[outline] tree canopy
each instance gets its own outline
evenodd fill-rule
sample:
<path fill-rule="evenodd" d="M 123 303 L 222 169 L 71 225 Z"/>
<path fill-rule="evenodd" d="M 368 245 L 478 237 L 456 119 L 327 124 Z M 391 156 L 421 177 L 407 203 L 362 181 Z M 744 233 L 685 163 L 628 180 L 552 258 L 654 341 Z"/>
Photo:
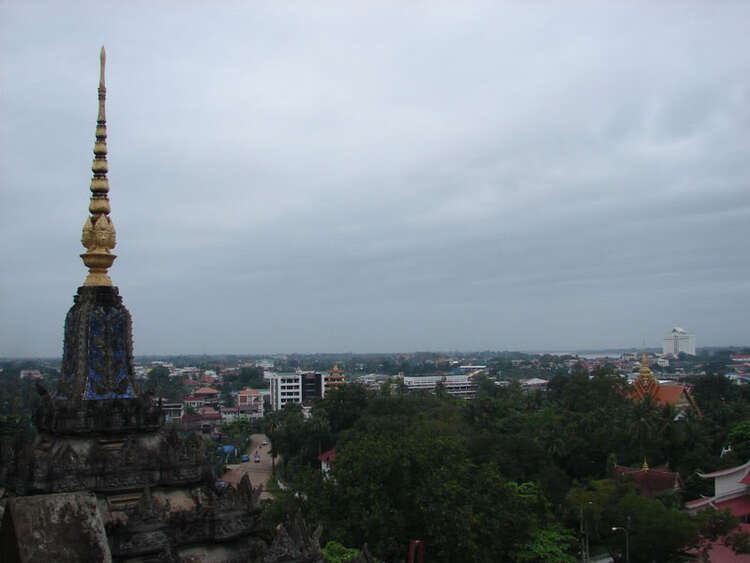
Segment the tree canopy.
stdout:
<path fill-rule="evenodd" d="M 692 518 L 681 507 L 683 501 L 697 496 L 706 483 L 695 476 L 697 471 L 710 471 L 728 463 L 720 455 L 723 444 L 730 442 L 747 448 L 750 432 L 742 422 L 749 413 L 744 392 L 725 387 L 723 381 L 712 375 L 701 381 L 703 417 L 689 413 L 678 416 L 674 407 L 630 399 L 624 380 L 605 368 L 590 375 L 582 372 L 556 377 L 547 392 L 526 392 L 517 385 L 501 387 L 482 380 L 475 400 L 455 400 L 445 393 L 410 393 L 391 385 L 376 393 L 355 385 L 344 385 L 313 406 L 311 418 L 305 419 L 299 406 L 289 406 L 267 416 L 266 425 L 275 452 L 283 457 L 278 472 L 290 488 L 275 501 L 324 525 L 324 538 L 357 547 L 367 543 L 375 555 L 388 561 L 403 558 L 409 540 L 423 539 L 429 561 L 573 561 L 579 550 L 582 526 L 590 540 L 616 557 L 623 557 L 623 535 L 611 528 L 628 529 L 632 561 L 676 561 L 687 549 L 704 547 L 718 528 L 729 533 L 738 523 L 720 516 Z M 644 497 L 631 484 L 614 481 L 609 473 L 614 463 L 639 467 L 645 458 L 651 466 L 667 463 L 682 474 L 687 487 L 681 495 L 667 494 L 659 498 Z M 331 478 L 322 478 L 317 454 L 335 446 L 336 454 Z"/>

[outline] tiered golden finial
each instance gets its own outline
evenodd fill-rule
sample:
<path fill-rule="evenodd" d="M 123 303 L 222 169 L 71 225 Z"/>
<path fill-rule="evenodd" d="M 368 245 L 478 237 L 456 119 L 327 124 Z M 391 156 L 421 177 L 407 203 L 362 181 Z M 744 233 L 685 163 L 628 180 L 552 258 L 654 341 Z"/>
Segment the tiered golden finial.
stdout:
<path fill-rule="evenodd" d="M 645 350 L 642 354 L 641 366 L 639 370 L 639 375 L 646 377 L 652 377 L 652 372 L 650 368 L 649 368 L 647 356 Z"/>
<path fill-rule="evenodd" d="M 106 271 L 117 257 L 109 251 L 114 249 L 116 242 L 114 225 L 109 217 L 110 209 L 108 197 L 109 186 L 107 176 L 108 167 L 107 160 L 105 102 L 106 97 L 105 78 L 105 51 L 103 46 L 100 55 L 100 78 L 98 90 L 98 96 L 99 104 L 96 131 L 96 140 L 94 148 L 94 158 L 92 166 L 93 176 L 90 187 L 92 193 L 89 208 L 91 215 L 86 221 L 83 227 L 81 241 L 87 252 L 81 255 L 83 262 L 89 269 L 89 273 L 84 283 L 85 286 L 111 286 L 112 282 Z"/>
<path fill-rule="evenodd" d="M 644 458 L 643 463 L 640 471 L 647 472 L 650 470 L 649 466 L 645 457 Z"/>
<path fill-rule="evenodd" d="M 641 366 L 639 370 L 639 374 L 634 383 L 636 391 L 642 399 L 647 393 L 653 397 L 656 393 L 659 387 L 658 381 L 653 377 L 652 372 L 648 365 L 648 361 L 645 350 L 642 355 Z"/>

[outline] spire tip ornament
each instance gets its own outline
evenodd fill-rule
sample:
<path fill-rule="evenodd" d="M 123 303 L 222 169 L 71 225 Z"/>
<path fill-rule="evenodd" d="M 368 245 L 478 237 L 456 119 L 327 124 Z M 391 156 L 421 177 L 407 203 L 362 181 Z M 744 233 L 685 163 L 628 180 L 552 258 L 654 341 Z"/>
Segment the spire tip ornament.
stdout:
<path fill-rule="evenodd" d="M 81 257 L 84 263 L 89 269 L 89 273 L 83 286 L 113 286 L 107 271 L 117 257 L 109 252 L 116 246 L 116 235 L 114 226 L 109 216 L 110 208 L 108 197 L 109 187 L 107 175 L 108 169 L 107 159 L 105 102 L 106 98 L 105 73 L 106 52 L 103 45 L 100 52 L 100 72 L 98 92 L 98 111 L 92 169 L 93 175 L 90 186 L 91 196 L 89 207 L 90 217 L 86 220 L 82 230 L 82 244 L 87 250 Z"/>

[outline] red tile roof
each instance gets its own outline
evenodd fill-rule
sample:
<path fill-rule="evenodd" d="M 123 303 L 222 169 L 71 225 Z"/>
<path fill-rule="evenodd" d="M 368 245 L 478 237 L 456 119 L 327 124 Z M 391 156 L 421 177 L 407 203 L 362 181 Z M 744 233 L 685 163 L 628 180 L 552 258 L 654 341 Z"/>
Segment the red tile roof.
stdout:
<path fill-rule="evenodd" d="M 728 546 L 724 544 L 726 537 L 720 537 L 716 541 L 711 543 L 708 547 L 708 560 L 712 563 L 735 563 L 750 560 L 750 556 L 737 554 Z M 750 524 L 740 523 L 739 532 L 750 533 Z M 697 550 L 693 549 L 688 552 L 697 555 Z"/>
<path fill-rule="evenodd" d="M 202 416 L 198 414 L 184 414 L 181 419 L 182 424 L 183 423 L 188 423 L 197 422 L 201 420 L 202 420 Z"/>
<path fill-rule="evenodd" d="M 745 496 L 733 499 L 714 503 L 714 504 L 718 510 L 730 509 L 733 516 L 740 518 L 749 514 L 750 514 L 750 497 Z"/>
<path fill-rule="evenodd" d="M 685 388 L 683 385 L 660 385 L 656 391 L 655 397 L 654 397 L 657 402 L 662 405 L 671 404 L 678 402 Z"/>
<path fill-rule="evenodd" d="M 208 387 L 204 387 L 194 391 L 194 394 L 219 394 L 219 391 L 215 389 Z"/>
<path fill-rule="evenodd" d="M 335 448 L 332 449 L 325 452 L 324 452 L 318 456 L 318 459 L 322 462 L 330 462 L 335 461 L 336 453 L 336 452 Z"/>
<path fill-rule="evenodd" d="M 650 497 L 654 497 L 668 490 L 674 490 L 680 486 L 679 475 L 662 469 L 637 469 L 621 466 L 615 466 L 615 475 L 624 480 L 632 480 L 643 495 Z"/>

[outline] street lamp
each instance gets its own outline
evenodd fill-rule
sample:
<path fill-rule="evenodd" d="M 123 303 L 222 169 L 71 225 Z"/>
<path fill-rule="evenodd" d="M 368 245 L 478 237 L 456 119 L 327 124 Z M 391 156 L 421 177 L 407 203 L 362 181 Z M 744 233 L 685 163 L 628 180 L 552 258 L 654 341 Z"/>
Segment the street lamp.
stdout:
<path fill-rule="evenodd" d="M 629 563 L 629 533 L 627 528 L 623 527 L 612 527 L 611 530 L 613 531 L 617 531 L 621 530 L 624 531 L 626 539 L 625 550 L 626 559 L 626 563 Z"/>

